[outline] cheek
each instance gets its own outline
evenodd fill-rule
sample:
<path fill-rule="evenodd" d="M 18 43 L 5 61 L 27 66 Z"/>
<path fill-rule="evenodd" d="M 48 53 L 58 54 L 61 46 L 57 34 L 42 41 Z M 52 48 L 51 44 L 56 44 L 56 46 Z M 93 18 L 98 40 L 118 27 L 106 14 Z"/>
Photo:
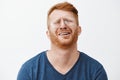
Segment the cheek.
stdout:
<path fill-rule="evenodd" d="M 51 33 L 56 33 L 58 28 L 54 26 L 50 26 L 49 29 L 50 32 L 51 30 Z"/>
<path fill-rule="evenodd" d="M 56 31 L 54 28 L 49 28 L 49 34 L 50 36 L 54 35 L 55 37 Z"/>
<path fill-rule="evenodd" d="M 78 28 L 74 28 L 73 30 L 72 28 L 72 32 L 75 37 L 76 34 L 76 36 L 80 35 L 78 34 L 79 32 Z"/>

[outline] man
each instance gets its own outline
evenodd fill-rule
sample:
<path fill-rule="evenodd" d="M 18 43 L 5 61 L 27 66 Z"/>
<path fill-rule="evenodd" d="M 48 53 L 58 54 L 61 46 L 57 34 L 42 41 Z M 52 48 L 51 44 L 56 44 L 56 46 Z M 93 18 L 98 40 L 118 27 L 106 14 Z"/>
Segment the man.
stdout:
<path fill-rule="evenodd" d="M 50 50 L 49 50 L 42 52 L 36 56 L 24 63 L 20 70 L 18 75 L 17 80 L 108 80 L 107 77 L 106 73 L 103 67 L 99 62 L 94 59 L 90 57 L 84 53 L 77 50 L 77 44 L 78 36 L 79 36 L 81 32 L 81 28 L 79 25 L 78 16 L 78 12 L 76 8 L 71 4 L 67 2 L 63 2 L 65 3 L 59 3 L 55 5 L 49 10 L 47 20 L 48 30 L 46 33 L 51 43 Z"/>

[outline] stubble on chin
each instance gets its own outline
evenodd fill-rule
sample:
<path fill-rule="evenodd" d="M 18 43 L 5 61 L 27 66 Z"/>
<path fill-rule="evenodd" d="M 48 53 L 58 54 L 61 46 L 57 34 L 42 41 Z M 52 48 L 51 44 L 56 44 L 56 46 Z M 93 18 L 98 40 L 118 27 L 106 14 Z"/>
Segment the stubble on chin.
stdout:
<path fill-rule="evenodd" d="M 51 44 L 55 45 L 56 46 L 64 49 L 68 48 L 74 44 L 76 44 L 78 39 L 78 37 L 77 28 L 71 37 L 70 35 L 70 37 L 71 39 L 67 41 L 66 39 L 64 43 L 64 40 L 60 39 L 55 35 L 51 32 L 50 31 L 50 36 Z M 64 38 L 63 37 L 63 39 L 64 39 Z"/>

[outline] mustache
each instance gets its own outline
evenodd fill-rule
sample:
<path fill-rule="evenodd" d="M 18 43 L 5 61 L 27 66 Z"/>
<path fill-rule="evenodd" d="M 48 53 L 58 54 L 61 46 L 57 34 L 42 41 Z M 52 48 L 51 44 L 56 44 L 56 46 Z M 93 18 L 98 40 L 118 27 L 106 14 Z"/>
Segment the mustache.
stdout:
<path fill-rule="evenodd" d="M 58 28 L 58 30 L 56 31 L 61 32 L 72 32 L 72 30 L 68 28 Z"/>

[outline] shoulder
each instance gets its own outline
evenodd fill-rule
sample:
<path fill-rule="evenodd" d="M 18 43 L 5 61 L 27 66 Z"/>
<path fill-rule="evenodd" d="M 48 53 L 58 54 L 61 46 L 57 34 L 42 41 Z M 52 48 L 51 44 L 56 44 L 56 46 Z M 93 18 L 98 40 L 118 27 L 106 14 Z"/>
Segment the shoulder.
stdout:
<path fill-rule="evenodd" d="M 27 66 L 31 67 L 37 63 L 41 61 L 44 56 L 46 52 L 47 51 L 44 51 L 40 53 L 26 61 L 22 66 L 22 67 Z"/>
<path fill-rule="evenodd" d="M 28 60 L 22 65 L 18 73 L 17 80 L 30 80 L 32 77 L 33 73 L 36 73 L 38 68 L 41 63 L 42 65 L 41 61 L 42 63 L 44 59 L 42 58 L 44 58 L 44 54 L 47 52 L 44 51 L 42 52 Z"/>
<path fill-rule="evenodd" d="M 107 80 L 107 75 L 105 70 L 103 66 L 100 62 L 93 58 L 82 52 L 81 53 L 81 60 L 80 58 L 81 61 L 80 62 L 82 63 L 83 67 L 87 69 L 88 73 L 89 72 L 89 70 L 92 75 L 94 79 L 95 77 L 95 80 L 98 79 L 96 80 L 103 80 L 104 77 L 104 80 Z M 99 78 L 100 78 L 101 79 L 99 79 Z"/>
<path fill-rule="evenodd" d="M 102 64 L 97 60 L 86 54 L 82 52 L 81 51 L 80 63 L 82 66 L 83 67 L 89 70 L 93 73 L 98 72 L 98 70 L 100 70 L 104 69 Z"/>
<path fill-rule="evenodd" d="M 80 59 L 81 58 L 80 60 L 83 62 L 88 64 L 92 66 L 102 66 L 102 64 L 97 60 L 83 52 L 79 52 L 82 53 L 79 55 L 81 55 Z"/>
<path fill-rule="evenodd" d="M 106 71 L 105 70 L 103 66 L 100 62 L 93 58 L 82 52 L 81 53 L 81 60 L 86 66 L 86 70 L 87 68 L 88 72 L 89 70 L 92 75 L 92 78 L 95 80 L 108 80 L 107 77 Z"/>
<path fill-rule="evenodd" d="M 43 58 L 45 53 L 47 52 L 45 51 L 44 51 L 40 53 L 26 61 L 23 65 L 30 65 L 35 63 L 40 60 L 42 59 L 40 58 Z"/>

